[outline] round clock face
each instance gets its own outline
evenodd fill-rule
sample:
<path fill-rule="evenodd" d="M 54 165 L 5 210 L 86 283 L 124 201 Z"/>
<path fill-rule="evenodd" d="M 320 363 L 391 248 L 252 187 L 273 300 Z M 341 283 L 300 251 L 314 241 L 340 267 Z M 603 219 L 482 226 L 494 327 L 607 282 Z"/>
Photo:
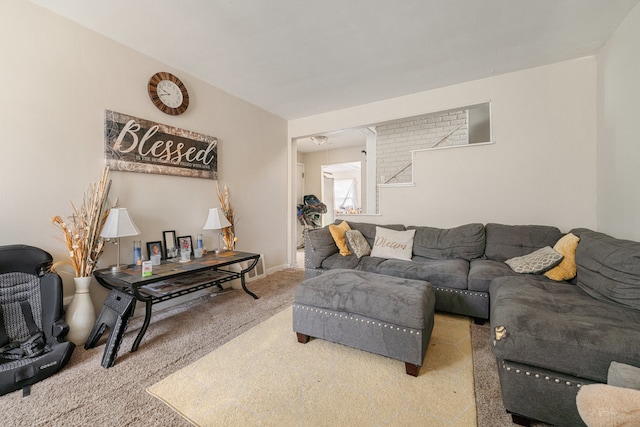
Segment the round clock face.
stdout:
<path fill-rule="evenodd" d="M 158 83 L 157 88 L 158 97 L 162 103 L 172 108 L 176 108 L 181 105 L 183 100 L 183 96 L 178 85 L 169 80 L 163 80 Z"/>
<path fill-rule="evenodd" d="M 165 113 L 173 115 L 181 114 L 187 109 L 189 102 L 189 96 L 186 88 L 182 82 L 175 76 L 167 72 L 160 72 L 153 75 L 150 79 L 148 85 L 149 96 L 156 107 Z"/>

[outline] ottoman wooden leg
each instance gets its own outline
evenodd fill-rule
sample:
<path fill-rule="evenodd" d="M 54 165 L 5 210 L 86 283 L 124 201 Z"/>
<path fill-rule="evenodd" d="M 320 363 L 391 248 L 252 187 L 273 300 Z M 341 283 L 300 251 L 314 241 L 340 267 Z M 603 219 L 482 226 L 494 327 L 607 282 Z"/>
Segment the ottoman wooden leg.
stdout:
<path fill-rule="evenodd" d="M 300 333 L 296 332 L 298 342 L 304 344 L 308 342 L 310 338 L 309 335 L 307 335 Z"/>
<path fill-rule="evenodd" d="M 407 374 L 412 376 L 417 377 L 419 373 L 420 366 L 415 365 L 407 362 L 405 362 L 406 372 Z"/>

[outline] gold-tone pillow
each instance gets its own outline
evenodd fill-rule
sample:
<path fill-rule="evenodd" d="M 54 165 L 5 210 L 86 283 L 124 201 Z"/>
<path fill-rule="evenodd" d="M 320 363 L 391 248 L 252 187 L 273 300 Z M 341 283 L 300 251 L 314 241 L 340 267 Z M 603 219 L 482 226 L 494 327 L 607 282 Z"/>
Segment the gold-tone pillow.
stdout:
<path fill-rule="evenodd" d="M 346 221 L 344 221 L 338 225 L 330 224 L 329 226 L 329 230 L 338 248 L 341 255 L 345 256 L 352 255 L 347 245 L 345 238 L 346 231 L 352 230 Z"/>
<path fill-rule="evenodd" d="M 577 271 L 575 256 L 578 243 L 580 239 L 572 233 L 568 233 L 556 242 L 553 248 L 564 256 L 561 262 L 555 267 L 543 274 L 550 279 L 558 281 L 573 279 L 576 275 Z"/>

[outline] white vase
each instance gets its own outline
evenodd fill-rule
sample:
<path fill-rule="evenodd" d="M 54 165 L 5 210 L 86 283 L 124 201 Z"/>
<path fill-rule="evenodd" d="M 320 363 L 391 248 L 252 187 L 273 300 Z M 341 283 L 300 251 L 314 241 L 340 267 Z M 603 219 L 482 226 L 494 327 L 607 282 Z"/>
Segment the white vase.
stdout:
<path fill-rule="evenodd" d="M 69 332 L 67 335 L 67 340 L 79 346 L 84 345 L 96 320 L 95 310 L 91 298 L 89 289 L 92 278 L 92 275 L 87 277 L 74 277 L 75 287 L 75 293 L 71 303 L 67 309 L 65 317 L 65 321 L 69 326 Z"/>

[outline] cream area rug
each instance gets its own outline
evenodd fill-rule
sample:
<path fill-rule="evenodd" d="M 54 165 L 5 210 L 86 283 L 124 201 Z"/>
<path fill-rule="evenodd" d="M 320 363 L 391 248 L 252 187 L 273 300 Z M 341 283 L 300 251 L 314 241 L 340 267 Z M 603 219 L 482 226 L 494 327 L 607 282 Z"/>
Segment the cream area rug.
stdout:
<path fill-rule="evenodd" d="M 314 338 L 306 344 L 299 344 L 292 329 L 292 311 L 289 307 L 198 360 L 148 388 L 148 392 L 168 405 L 194 425 L 205 426 L 315 426 L 355 425 L 360 426 L 395 425 L 449 426 L 453 425 L 476 426 L 476 415 L 469 318 L 436 313 L 434 329 L 424 363 L 417 378 L 406 374 L 403 362 Z"/>

